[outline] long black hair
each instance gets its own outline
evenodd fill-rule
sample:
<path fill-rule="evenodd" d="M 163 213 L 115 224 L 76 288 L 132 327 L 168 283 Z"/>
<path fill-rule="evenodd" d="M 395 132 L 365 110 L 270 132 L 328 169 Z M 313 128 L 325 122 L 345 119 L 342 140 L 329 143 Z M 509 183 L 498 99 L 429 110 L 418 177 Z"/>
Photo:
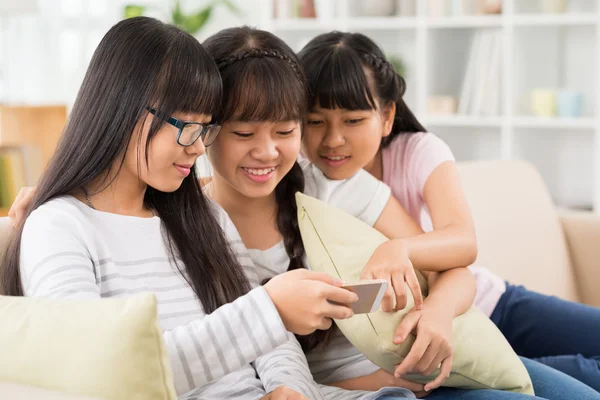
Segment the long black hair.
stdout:
<path fill-rule="evenodd" d="M 305 78 L 295 54 L 283 41 L 271 33 L 245 26 L 223 30 L 208 38 L 203 44 L 218 66 L 222 77 L 224 94 L 223 106 L 216 119 L 222 123 L 229 120 L 250 121 L 302 121 L 305 116 L 308 96 Z M 275 194 L 278 208 L 276 221 L 278 228 L 283 238 L 286 251 L 290 259 L 288 270 L 303 268 L 304 249 L 297 219 L 297 208 L 295 200 L 295 193 L 304 191 L 304 176 L 301 168 L 296 161 L 292 168 L 276 187 Z"/>
<path fill-rule="evenodd" d="M 328 109 L 339 108 L 351 110 L 376 110 L 392 102 L 396 104 L 395 118 L 390 135 L 382 139 L 382 146 L 386 147 L 400 134 L 426 131 L 405 103 L 403 97 L 406 90 L 405 80 L 397 73 L 378 45 L 364 34 L 333 31 L 313 38 L 298 54 L 301 63 L 307 78 L 311 94 L 309 110 L 317 105 Z M 371 87 L 365 69 L 370 72 L 373 83 Z"/>
<path fill-rule="evenodd" d="M 136 126 L 141 119 L 149 117 L 147 107 L 152 105 L 163 115 L 184 112 L 215 115 L 222 100 L 222 86 L 218 69 L 211 57 L 196 39 L 177 28 L 146 17 L 137 17 L 120 21 L 107 32 L 94 53 L 57 149 L 42 177 L 28 213 L 54 198 L 79 192 L 95 179 L 103 176 L 106 183 L 110 169 L 115 165 L 121 166 Z M 144 200 L 146 206 L 156 211 L 161 220 L 166 243 L 173 258 L 183 261 L 177 267 L 192 287 L 207 314 L 222 305 L 232 301 L 249 290 L 249 284 L 201 190 L 194 169 L 175 192 L 165 193 L 148 186 Z M 7 295 L 24 295 L 19 272 L 20 245 L 23 228 L 22 223 L 12 239 L 4 259 L 1 292 Z M 151 141 L 165 122 L 160 118 L 153 118 L 145 146 L 145 162 L 149 162 L 147 151 Z"/>

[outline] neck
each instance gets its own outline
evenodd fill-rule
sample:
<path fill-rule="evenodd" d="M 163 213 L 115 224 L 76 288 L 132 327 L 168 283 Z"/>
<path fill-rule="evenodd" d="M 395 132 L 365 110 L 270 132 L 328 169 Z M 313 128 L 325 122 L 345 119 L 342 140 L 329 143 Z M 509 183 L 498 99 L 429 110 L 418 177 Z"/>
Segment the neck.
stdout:
<path fill-rule="evenodd" d="M 274 191 L 268 196 L 257 198 L 253 198 L 245 196 L 237 190 L 221 177 L 218 173 L 214 172 L 209 192 L 210 196 L 225 210 L 235 224 L 237 220 L 241 218 L 245 219 L 249 218 L 258 219 L 266 218 L 264 217 L 274 218 L 276 215 L 277 205 Z"/>
<path fill-rule="evenodd" d="M 382 153 L 380 148 L 376 154 L 374 158 L 370 162 L 370 163 L 365 166 L 364 169 L 379 180 L 383 180 L 383 166 Z"/>
<path fill-rule="evenodd" d="M 128 172 L 124 166 L 119 170 L 113 166 L 109 172 L 95 179 L 89 184 L 85 188 L 88 194 L 89 199 L 95 209 L 102 211 L 121 215 L 147 217 L 150 212 L 144 203 L 144 198 L 147 187 L 147 185 Z M 83 192 L 80 196 L 85 197 Z"/>

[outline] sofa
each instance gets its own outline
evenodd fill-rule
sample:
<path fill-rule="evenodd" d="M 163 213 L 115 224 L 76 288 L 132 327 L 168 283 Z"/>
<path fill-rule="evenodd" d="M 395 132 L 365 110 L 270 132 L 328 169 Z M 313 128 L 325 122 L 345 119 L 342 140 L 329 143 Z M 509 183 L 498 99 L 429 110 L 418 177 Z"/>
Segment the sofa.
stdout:
<path fill-rule="evenodd" d="M 462 183 L 475 220 L 479 251 L 476 264 L 486 267 L 512 283 L 522 284 L 533 290 L 600 307 L 600 291 L 595 289 L 600 280 L 600 216 L 589 212 L 559 210 L 554 206 L 548 191 L 541 177 L 532 165 L 518 161 L 484 161 L 478 162 L 459 163 L 459 169 Z M 32 389 L 0 383 L 0 398 L 37 399 L 64 399 L 59 394 L 45 393 L 32 393 Z M 9 218 L 0 218 L 0 253 L 4 249 L 10 230 Z"/>
<path fill-rule="evenodd" d="M 556 209 L 540 175 L 531 164 L 519 161 L 486 161 L 459 164 L 460 177 L 475 221 L 479 253 L 476 264 L 487 268 L 514 284 L 521 284 L 532 290 L 566 299 L 600 307 L 600 292 L 597 288 L 600 282 L 600 216 L 591 212 Z"/>

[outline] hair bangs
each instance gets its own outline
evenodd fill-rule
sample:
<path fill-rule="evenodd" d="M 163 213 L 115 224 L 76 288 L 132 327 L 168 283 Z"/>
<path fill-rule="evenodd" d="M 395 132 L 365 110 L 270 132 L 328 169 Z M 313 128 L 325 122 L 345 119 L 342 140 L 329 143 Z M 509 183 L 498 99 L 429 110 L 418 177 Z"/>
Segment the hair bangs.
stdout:
<path fill-rule="evenodd" d="M 368 110 L 378 108 L 363 66 L 359 57 L 355 52 L 342 46 L 337 46 L 333 52 L 330 48 L 324 48 L 322 52 L 316 52 L 311 59 L 303 63 L 309 84 L 311 96 L 309 105 L 311 109 L 317 106 L 329 109 L 338 108 L 352 110 Z"/>
<path fill-rule="evenodd" d="M 171 115 L 176 112 L 211 115 L 216 115 L 219 111 L 222 100 L 222 83 L 218 68 L 210 56 L 196 39 L 182 35 L 186 39 L 174 41 L 167 55 L 165 64 L 161 70 L 152 98 L 152 104 L 164 115 Z"/>
<path fill-rule="evenodd" d="M 223 107 L 222 114 L 218 117 L 219 121 L 233 120 L 244 121 L 268 121 L 273 122 L 302 120 L 306 112 L 307 100 L 307 90 L 303 79 L 285 62 L 278 58 L 266 57 L 244 59 L 236 64 L 243 64 L 242 68 L 226 68 L 222 71 L 223 87 L 226 94 Z"/>

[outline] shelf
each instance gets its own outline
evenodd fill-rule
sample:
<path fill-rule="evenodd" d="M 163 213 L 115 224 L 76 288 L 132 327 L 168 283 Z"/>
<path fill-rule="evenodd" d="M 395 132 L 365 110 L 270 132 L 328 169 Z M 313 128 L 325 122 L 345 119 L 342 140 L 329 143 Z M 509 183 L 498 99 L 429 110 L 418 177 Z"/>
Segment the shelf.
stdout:
<path fill-rule="evenodd" d="M 578 26 L 595 25 L 597 22 L 597 18 L 595 14 L 585 13 L 579 14 L 573 13 L 571 14 L 553 14 L 549 15 L 545 14 L 523 15 L 515 15 L 512 20 L 515 26 Z"/>
<path fill-rule="evenodd" d="M 593 118 L 570 118 L 548 117 L 515 117 L 513 120 L 513 126 L 519 128 L 534 128 L 557 129 L 588 129 L 592 130 L 597 128 L 597 121 Z"/>
<path fill-rule="evenodd" d="M 503 17 L 499 15 L 486 15 L 482 16 L 469 16 L 453 17 L 431 18 L 426 21 L 426 25 L 431 29 L 460 28 L 497 27 L 502 27 Z"/>
<path fill-rule="evenodd" d="M 345 24 L 349 30 L 363 29 L 368 30 L 382 30 L 413 29 L 417 27 L 420 22 L 430 29 L 501 27 L 506 17 L 506 22 L 511 23 L 516 26 L 594 26 L 597 22 L 596 14 L 589 13 L 568 13 L 566 14 L 524 14 L 507 17 L 500 15 L 480 15 L 449 17 L 436 17 L 421 19 L 417 17 L 353 17 L 346 19 Z M 332 30 L 338 28 L 338 22 L 331 20 L 323 20 L 312 18 L 288 18 L 284 19 L 273 19 L 274 30 L 302 31 L 317 30 Z"/>
<path fill-rule="evenodd" d="M 312 18 L 290 18 L 288 19 L 273 19 L 273 25 L 274 29 L 278 31 L 300 31 L 331 30 L 335 29 L 335 25 L 330 22 Z"/>
<path fill-rule="evenodd" d="M 348 18 L 347 25 L 349 30 L 355 30 L 359 29 L 370 30 L 385 30 L 408 29 L 413 29 L 417 27 L 419 21 L 414 17 L 356 17 L 354 18 Z"/>
<path fill-rule="evenodd" d="M 266 19 L 265 26 L 292 43 L 299 44 L 322 32 L 337 30 L 363 33 L 380 45 L 386 54 L 400 54 L 406 65 L 408 96 L 411 107 L 425 127 L 446 141 L 459 160 L 523 159 L 535 164 L 558 200 L 567 204 L 593 205 L 600 214 L 600 178 L 600 151 L 597 141 L 600 136 L 600 70 L 597 65 L 600 48 L 600 0 L 570 0 L 571 7 L 565 13 L 545 13 L 542 4 L 545 0 L 506 0 L 503 14 L 464 14 L 450 13 L 447 6 L 442 14 L 429 13 L 428 0 L 412 0 L 415 6 L 412 15 L 373 16 L 357 4 L 371 4 L 365 0 L 323 0 L 323 4 L 336 3 L 317 19 L 276 20 Z M 483 65 L 486 80 L 496 72 L 500 74 L 501 87 L 490 90 L 499 100 L 493 115 L 441 114 L 428 113 L 430 96 L 450 96 L 460 102 L 466 74 L 479 75 L 480 71 L 467 68 L 473 45 L 484 48 L 478 34 L 491 32 L 499 36 L 488 42 L 488 47 L 500 43 L 499 68 Z M 537 89 L 554 89 L 558 93 L 562 88 L 582 95 L 583 115 L 577 118 L 538 117 L 533 114 L 531 94 Z M 490 52 L 494 59 L 498 59 L 497 53 Z"/>
<path fill-rule="evenodd" d="M 449 116 L 431 116 L 423 118 L 423 122 L 426 126 L 447 127 L 501 127 L 502 123 L 502 117 L 485 117 L 462 115 L 451 115 Z"/>
<path fill-rule="evenodd" d="M 587 129 L 594 130 L 597 126 L 597 121 L 593 118 L 568 118 L 550 117 L 546 118 L 542 117 L 514 117 L 511 121 L 514 128 L 526 128 L 571 129 Z M 494 117 L 458 115 L 452 116 L 433 116 L 425 117 L 421 120 L 426 126 L 447 127 L 501 127 L 505 118 L 498 116 Z"/>

